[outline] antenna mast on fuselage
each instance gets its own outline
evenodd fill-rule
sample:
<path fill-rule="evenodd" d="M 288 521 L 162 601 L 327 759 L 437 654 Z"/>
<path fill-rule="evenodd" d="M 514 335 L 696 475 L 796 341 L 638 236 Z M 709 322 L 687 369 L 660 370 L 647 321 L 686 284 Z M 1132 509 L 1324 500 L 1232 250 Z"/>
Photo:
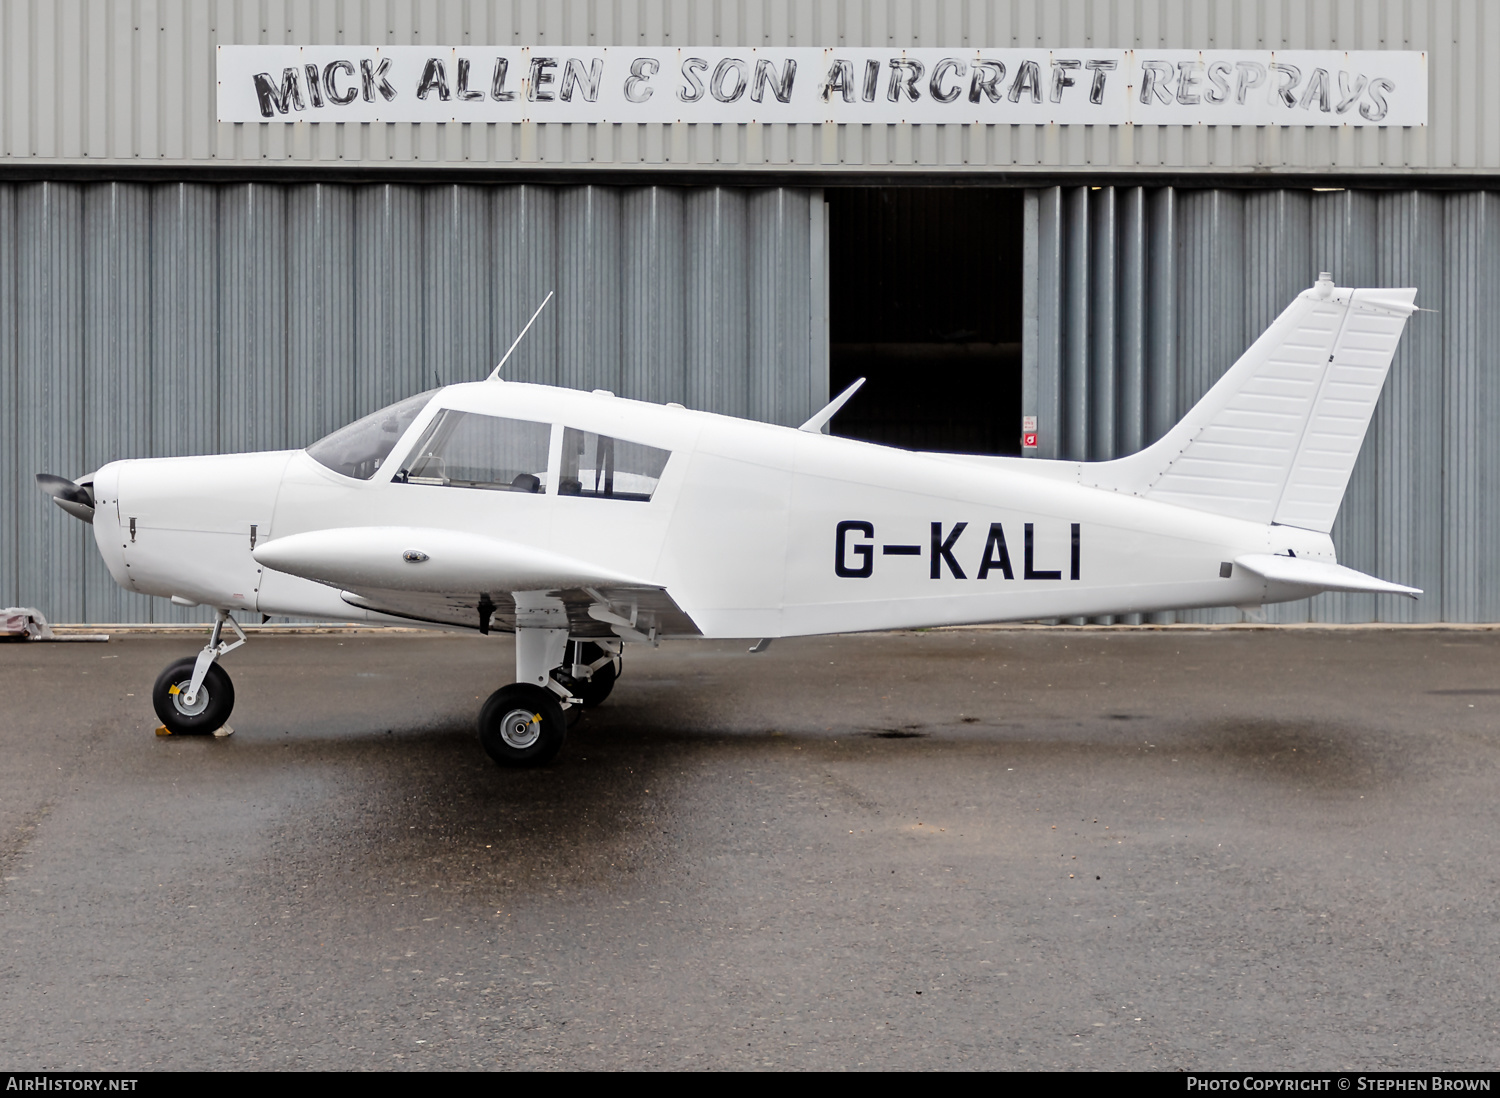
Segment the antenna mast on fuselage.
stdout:
<path fill-rule="evenodd" d="M 554 295 L 554 291 L 550 291 L 525 326 L 517 336 L 493 371 L 489 374 L 487 380 L 493 380 L 497 379 L 504 365 Z"/>

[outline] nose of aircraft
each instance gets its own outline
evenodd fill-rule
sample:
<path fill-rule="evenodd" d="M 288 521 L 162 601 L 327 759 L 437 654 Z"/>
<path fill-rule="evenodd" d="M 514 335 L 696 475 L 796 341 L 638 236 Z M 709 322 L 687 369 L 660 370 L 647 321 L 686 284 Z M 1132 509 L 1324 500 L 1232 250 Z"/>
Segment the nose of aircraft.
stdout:
<path fill-rule="evenodd" d="M 45 473 L 37 473 L 36 480 L 39 488 L 51 497 L 59 508 L 82 521 L 92 524 L 94 520 L 95 502 L 88 482 L 89 478 L 84 478 L 84 483 L 78 483 L 61 476 Z"/>

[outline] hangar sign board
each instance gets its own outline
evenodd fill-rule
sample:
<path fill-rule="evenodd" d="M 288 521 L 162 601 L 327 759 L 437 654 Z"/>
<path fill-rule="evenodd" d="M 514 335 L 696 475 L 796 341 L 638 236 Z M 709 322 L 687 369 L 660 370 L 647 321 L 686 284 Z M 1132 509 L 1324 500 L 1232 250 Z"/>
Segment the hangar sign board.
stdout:
<path fill-rule="evenodd" d="M 1427 56 L 1418 51 L 1006 49 L 944 49 L 522 46 L 499 47 L 223 45 L 217 57 L 217 115 L 219 122 L 706 123 L 1358 126 L 1422 126 L 1427 124 Z"/>

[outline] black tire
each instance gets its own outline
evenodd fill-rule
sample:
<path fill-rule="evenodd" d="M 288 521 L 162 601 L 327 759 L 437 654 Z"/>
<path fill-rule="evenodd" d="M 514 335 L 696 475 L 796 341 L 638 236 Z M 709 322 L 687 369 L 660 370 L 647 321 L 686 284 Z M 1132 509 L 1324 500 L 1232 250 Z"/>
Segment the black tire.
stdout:
<path fill-rule="evenodd" d="M 479 738 L 487 754 L 500 765 L 512 767 L 542 766 L 553 760 L 560 750 L 566 737 L 567 726 L 561 707 L 550 690 L 527 684 L 512 684 L 494 692 L 482 706 L 478 721 Z"/>
<path fill-rule="evenodd" d="M 179 701 L 190 683 L 197 657 L 176 661 L 163 670 L 153 687 L 152 700 L 157 716 L 173 735 L 206 735 L 215 732 L 226 723 L 234 707 L 235 699 L 233 684 L 227 673 L 216 663 L 209 667 L 195 705 L 189 709 Z"/>
<path fill-rule="evenodd" d="M 575 696 L 579 697 L 584 708 L 595 708 L 605 701 L 615 685 L 617 674 L 615 663 L 612 661 L 595 670 L 589 681 L 578 683 Z"/>
<path fill-rule="evenodd" d="M 612 690 L 618 676 L 620 657 L 616 656 L 610 661 L 597 669 L 589 680 L 576 680 L 562 667 L 553 673 L 560 683 L 567 687 L 572 695 L 580 699 L 584 708 L 593 708 L 603 703 Z M 592 642 L 577 642 L 580 646 L 576 656 L 578 662 L 593 663 L 605 655 L 604 649 Z"/>

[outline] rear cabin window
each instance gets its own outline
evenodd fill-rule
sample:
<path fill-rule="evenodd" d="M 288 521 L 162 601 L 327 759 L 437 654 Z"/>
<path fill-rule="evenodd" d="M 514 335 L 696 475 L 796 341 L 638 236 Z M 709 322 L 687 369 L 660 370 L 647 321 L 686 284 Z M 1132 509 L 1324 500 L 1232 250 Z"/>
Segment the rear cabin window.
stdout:
<path fill-rule="evenodd" d="M 407 483 L 529 493 L 545 493 L 550 477 L 548 469 L 551 424 L 445 409 L 434 419 L 395 480 Z"/>
<path fill-rule="evenodd" d="M 564 428 L 559 494 L 636 501 L 650 501 L 671 453 L 666 450 L 571 428 Z"/>

